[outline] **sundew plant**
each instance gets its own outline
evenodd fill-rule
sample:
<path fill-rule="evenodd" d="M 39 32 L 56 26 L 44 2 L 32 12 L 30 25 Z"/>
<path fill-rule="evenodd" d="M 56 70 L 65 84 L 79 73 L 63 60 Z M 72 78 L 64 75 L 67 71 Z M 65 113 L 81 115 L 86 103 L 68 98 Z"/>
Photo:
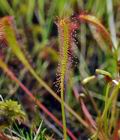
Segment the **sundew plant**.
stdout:
<path fill-rule="evenodd" d="M 120 29 L 119 14 L 120 4 L 119 0 L 93 0 L 85 1 L 71 0 L 73 1 L 63 0 L 58 1 L 56 0 L 47 1 L 49 0 L 12 0 L 5 0 L 0 2 L 0 74 L 0 139 L 5 140 L 17 139 L 20 140 L 53 140 L 51 139 L 60 140 L 85 140 L 89 139 L 94 140 L 119 140 L 120 136 L 120 102 L 119 104 L 120 72 L 119 41 L 120 35 L 119 31 Z"/>

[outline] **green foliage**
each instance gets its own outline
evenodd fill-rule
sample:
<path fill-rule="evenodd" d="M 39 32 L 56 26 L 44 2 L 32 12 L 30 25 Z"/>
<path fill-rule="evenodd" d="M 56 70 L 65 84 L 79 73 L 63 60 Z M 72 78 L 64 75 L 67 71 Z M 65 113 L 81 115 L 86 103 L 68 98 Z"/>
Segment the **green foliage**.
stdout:
<path fill-rule="evenodd" d="M 19 120 L 24 120 L 25 118 L 25 113 L 22 111 L 21 106 L 17 101 L 12 101 L 14 100 L 8 99 L 10 100 L 0 101 L 0 128 L 1 130 L 7 126 L 7 127 L 11 125 L 12 125 L 12 123 L 16 120 L 21 121 Z"/>
<path fill-rule="evenodd" d="M 20 138 L 24 140 L 47 140 L 46 132 L 46 128 L 43 129 L 42 126 L 42 122 L 41 122 L 39 127 L 37 131 L 35 133 L 31 128 L 30 132 L 25 131 L 27 130 L 21 129 L 16 125 L 16 127 L 14 131 L 15 134 Z"/>

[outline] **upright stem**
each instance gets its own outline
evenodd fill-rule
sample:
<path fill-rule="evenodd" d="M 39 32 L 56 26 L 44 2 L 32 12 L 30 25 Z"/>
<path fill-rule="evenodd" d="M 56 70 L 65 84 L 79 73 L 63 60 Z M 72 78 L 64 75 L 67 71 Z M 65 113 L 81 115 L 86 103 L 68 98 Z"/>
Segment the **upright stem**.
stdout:
<path fill-rule="evenodd" d="M 71 36 L 72 32 L 69 30 L 71 30 L 70 27 L 70 21 L 67 19 L 61 19 L 60 21 L 59 19 L 58 26 L 59 37 L 60 49 L 60 86 L 61 102 L 62 118 L 63 126 L 64 140 L 67 140 L 66 127 L 65 111 L 64 106 L 64 85 L 65 77 L 67 73 L 69 60 L 69 53 L 71 46 Z"/>
<path fill-rule="evenodd" d="M 119 84 L 115 86 L 113 91 L 111 95 L 108 100 L 103 112 L 102 117 L 103 121 L 104 120 L 107 112 L 110 107 L 110 106 L 112 103 L 112 102 L 116 96 L 117 96 L 120 84 Z"/>
<path fill-rule="evenodd" d="M 64 140 L 67 140 L 67 136 L 66 127 L 66 119 L 65 115 L 64 102 L 64 80 L 63 82 L 61 77 L 61 82 L 60 87 L 61 85 L 61 92 L 60 90 L 61 94 L 61 105 L 62 115 L 63 129 L 64 136 Z"/>

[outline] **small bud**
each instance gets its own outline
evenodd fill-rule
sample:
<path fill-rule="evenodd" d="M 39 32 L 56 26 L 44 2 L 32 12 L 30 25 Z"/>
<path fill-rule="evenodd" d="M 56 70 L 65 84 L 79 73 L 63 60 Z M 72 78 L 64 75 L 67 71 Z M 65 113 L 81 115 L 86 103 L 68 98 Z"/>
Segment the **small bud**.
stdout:
<path fill-rule="evenodd" d="M 86 78 L 82 81 L 83 86 L 84 85 L 93 80 L 97 78 L 96 77 L 95 75 L 91 76 L 90 76 Z"/>

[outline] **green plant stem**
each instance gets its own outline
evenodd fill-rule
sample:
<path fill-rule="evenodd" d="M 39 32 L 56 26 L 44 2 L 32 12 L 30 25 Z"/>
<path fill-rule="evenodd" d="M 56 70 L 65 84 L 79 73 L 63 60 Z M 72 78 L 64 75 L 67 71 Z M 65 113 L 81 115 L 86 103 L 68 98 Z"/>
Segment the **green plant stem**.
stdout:
<path fill-rule="evenodd" d="M 107 105 L 106 103 L 102 116 L 103 121 L 105 117 L 109 108 L 111 107 L 109 106 L 113 103 L 112 102 L 116 96 L 117 96 L 120 84 L 116 85 L 109 99 L 108 100 Z"/>
<path fill-rule="evenodd" d="M 60 50 L 60 58 L 62 58 L 60 64 L 60 86 L 61 102 L 62 118 L 63 126 L 64 140 L 68 139 L 67 138 L 66 129 L 65 109 L 64 111 L 64 84 L 66 73 L 68 61 L 68 53 L 70 46 L 70 39 L 69 32 L 70 34 L 69 29 L 69 25 L 67 20 L 63 19 L 64 20 L 60 20 L 59 22 L 58 31 L 59 29 L 59 34 Z"/>
<path fill-rule="evenodd" d="M 111 84 L 109 82 L 106 87 L 105 98 L 105 107 L 107 105 L 109 98 L 109 93 Z M 107 113 L 104 117 L 104 120 L 103 120 L 105 128 L 105 132 L 107 135 L 108 126 Z"/>
<path fill-rule="evenodd" d="M 63 126 L 64 140 L 68 139 L 67 138 L 66 127 L 66 120 L 65 115 L 64 102 L 64 80 L 63 82 L 61 77 L 61 85 L 60 83 L 61 91 L 61 103 L 62 117 Z"/>
<path fill-rule="evenodd" d="M 108 83 L 106 88 L 105 101 L 105 107 L 107 105 L 109 98 L 109 93 L 111 84 L 109 83 Z"/>

